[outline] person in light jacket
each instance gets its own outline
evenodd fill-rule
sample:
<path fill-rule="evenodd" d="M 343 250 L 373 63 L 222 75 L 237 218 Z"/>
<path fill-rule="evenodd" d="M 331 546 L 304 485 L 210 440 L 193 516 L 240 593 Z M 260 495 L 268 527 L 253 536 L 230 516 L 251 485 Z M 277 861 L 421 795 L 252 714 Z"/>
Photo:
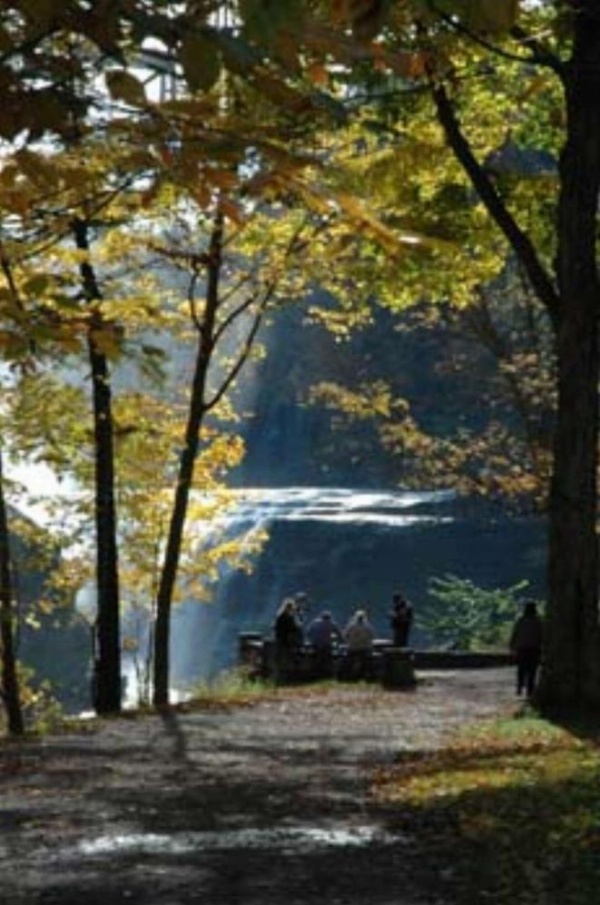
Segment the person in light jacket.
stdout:
<path fill-rule="evenodd" d="M 374 630 L 367 617 L 365 609 L 357 609 L 344 631 L 344 637 L 347 647 L 348 669 L 351 678 L 360 679 L 365 679 L 370 677 L 372 670 L 372 655 L 374 635 Z"/>

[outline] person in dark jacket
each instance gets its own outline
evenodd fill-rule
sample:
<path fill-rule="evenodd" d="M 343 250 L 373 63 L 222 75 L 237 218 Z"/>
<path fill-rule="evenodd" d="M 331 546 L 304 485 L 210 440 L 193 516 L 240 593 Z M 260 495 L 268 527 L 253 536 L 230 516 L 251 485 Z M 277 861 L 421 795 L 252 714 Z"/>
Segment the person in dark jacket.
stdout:
<path fill-rule="evenodd" d="M 517 694 L 521 696 L 525 689 L 528 697 L 532 696 L 535 690 L 537 678 L 541 657 L 543 624 L 534 601 L 529 601 L 525 603 L 522 615 L 516 620 L 510 636 L 510 649 L 516 660 L 517 674 Z"/>
<path fill-rule="evenodd" d="M 297 619 L 296 601 L 290 597 L 283 601 L 277 613 L 275 623 L 275 640 L 278 648 L 288 650 L 296 649 L 302 645 L 302 629 Z"/>
<path fill-rule="evenodd" d="M 404 648 L 408 646 L 409 637 L 413 619 L 413 609 L 411 603 L 405 598 L 403 594 L 396 592 L 392 598 L 392 609 L 390 613 L 390 621 L 393 637 L 393 643 L 395 647 Z"/>
<path fill-rule="evenodd" d="M 278 681 L 287 681 L 293 678 L 303 644 L 303 632 L 302 627 L 297 617 L 297 609 L 295 600 L 290 597 L 284 599 L 277 613 L 274 626 L 276 662 L 276 672 Z"/>
<path fill-rule="evenodd" d="M 342 631 L 334 620 L 330 611 L 325 610 L 309 624 L 307 631 L 307 640 L 312 647 L 315 672 L 318 678 L 331 678 L 334 674 L 334 647 L 343 640 Z"/>

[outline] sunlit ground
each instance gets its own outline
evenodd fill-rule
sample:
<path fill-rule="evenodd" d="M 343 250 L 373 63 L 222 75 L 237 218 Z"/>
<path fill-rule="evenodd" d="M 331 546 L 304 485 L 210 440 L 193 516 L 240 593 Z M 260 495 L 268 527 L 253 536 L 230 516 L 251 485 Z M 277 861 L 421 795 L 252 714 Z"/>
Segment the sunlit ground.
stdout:
<path fill-rule="evenodd" d="M 372 792 L 377 800 L 391 807 L 391 826 L 413 836 L 444 864 L 457 901 L 466 903 L 477 889 L 481 902 L 547 905 L 591 905 L 598 900 L 600 881 L 600 733 L 589 730 L 583 733 L 556 726 L 526 713 L 520 718 L 482 725 L 439 752 L 403 755 L 396 765 L 377 774 Z"/>

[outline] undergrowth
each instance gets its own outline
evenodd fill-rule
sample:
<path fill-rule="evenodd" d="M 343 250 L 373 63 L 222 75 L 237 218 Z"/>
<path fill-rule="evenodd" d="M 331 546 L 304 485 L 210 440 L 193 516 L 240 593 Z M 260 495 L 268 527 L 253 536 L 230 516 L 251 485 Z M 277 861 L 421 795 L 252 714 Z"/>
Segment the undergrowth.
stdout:
<path fill-rule="evenodd" d="M 339 683 L 327 680 L 293 685 L 278 685 L 275 681 L 256 678 L 250 675 L 242 668 L 236 668 L 220 674 L 210 682 L 195 685 L 185 706 L 189 709 L 210 707 L 241 706 L 262 700 L 282 697 L 289 698 L 326 694 L 335 688 L 339 688 Z M 363 683 L 356 683 L 357 686 L 363 687 Z"/>

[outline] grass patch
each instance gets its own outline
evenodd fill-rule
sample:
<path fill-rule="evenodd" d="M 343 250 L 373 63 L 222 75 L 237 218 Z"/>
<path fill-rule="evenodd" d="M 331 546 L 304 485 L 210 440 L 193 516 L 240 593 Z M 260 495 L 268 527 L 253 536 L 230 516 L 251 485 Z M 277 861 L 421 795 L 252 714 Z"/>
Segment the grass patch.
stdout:
<path fill-rule="evenodd" d="M 189 700 L 180 706 L 188 710 L 248 706 L 261 701 L 325 696 L 335 690 L 339 690 L 339 684 L 334 680 L 326 680 L 290 685 L 279 685 L 273 681 L 259 679 L 249 676 L 243 668 L 236 668 L 220 674 L 210 682 L 197 684 L 193 687 Z M 364 683 L 365 691 L 371 687 Z"/>
<path fill-rule="evenodd" d="M 272 682 L 249 677 L 246 671 L 240 667 L 221 673 L 212 682 L 200 683 L 193 687 L 190 698 L 183 707 L 189 709 L 247 705 L 271 696 L 276 692 L 276 685 Z"/>
<path fill-rule="evenodd" d="M 512 905 L 591 905 L 598 900 L 600 881 L 600 750 L 597 736 L 585 739 L 568 730 L 548 722 L 532 714 L 486 723 L 464 732 L 442 751 L 403 755 L 395 766 L 376 774 L 372 792 L 377 801 L 390 807 L 390 823 L 426 846 L 439 865 L 437 877 L 446 876 L 449 902 Z"/>

